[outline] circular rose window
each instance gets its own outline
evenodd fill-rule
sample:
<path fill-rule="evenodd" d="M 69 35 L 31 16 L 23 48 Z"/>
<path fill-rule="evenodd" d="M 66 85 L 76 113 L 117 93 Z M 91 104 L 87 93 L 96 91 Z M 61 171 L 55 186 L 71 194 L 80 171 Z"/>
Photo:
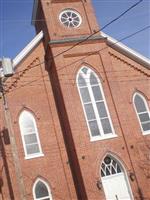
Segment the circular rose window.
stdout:
<path fill-rule="evenodd" d="M 61 12 L 59 18 L 61 23 L 65 26 L 69 28 L 75 28 L 80 26 L 81 22 L 81 16 L 77 12 L 73 10 L 67 9 L 68 10 L 63 10 L 65 11 Z"/>

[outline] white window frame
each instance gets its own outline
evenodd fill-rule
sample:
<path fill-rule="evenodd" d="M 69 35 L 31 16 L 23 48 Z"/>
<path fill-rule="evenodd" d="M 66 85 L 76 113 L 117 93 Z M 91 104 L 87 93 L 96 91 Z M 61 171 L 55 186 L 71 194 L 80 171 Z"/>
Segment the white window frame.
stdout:
<path fill-rule="evenodd" d="M 21 135 L 23 146 L 25 155 L 25 159 L 30 159 L 43 156 L 45 155 L 42 153 L 41 145 L 39 137 L 39 135 L 35 119 L 33 114 L 30 112 L 26 110 L 22 111 L 19 117 L 19 123 Z M 25 145 L 24 135 L 28 135 L 29 134 L 25 134 L 23 130 L 23 126 L 21 124 L 21 120 L 23 120 L 23 115 L 27 114 L 25 113 L 29 114 L 33 121 L 35 132 L 37 140 L 37 143 L 39 147 L 39 152 L 37 153 L 31 154 L 27 154 L 26 143 Z"/>
<path fill-rule="evenodd" d="M 148 112 L 143 112 L 144 113 L 148 113 L 150 119 L 150 112 L 147 101 L 146 100 L 144 96 L 138 92 L 136 92 L 133 96 L 133 101 L 134 107 L 138 120 L 138 121 L 140 125 L 141 130 L 143 135 L 147 135 L 150 134 L 150 130 L 144 131 L 139 117 L 139 114 L 142 114 L 142 111 L 141 113 L 138 113 L 135 105 L 135 99 L 136 95 L 140 96 L 143 101 L 146 108 L 146 111 Z"/>
<path fill-rule="evenodd" d="M 110 176 L 116 175 L 124 172 L 123 171 L 123 170 L 121 166 L 118 161 L 111 156 L 109 155 L 105 156 L 101 164 L 101 177 L 105 177 Z M 107 157 L 109 157 L 111 159 L 111 163 L 110 164 L 106 164 L 104 161 L 104 159 Z M 108 170 L 110 174 L 108 175 L 106 174 L 106 170 Z M 105 166 L 105 169 L 103 169 L 102 164 Z M 112 173 L 112 171 L 114 168 L 115 173 Z M 114 166 L 112 161 L 114 161 L 116 165 L 115 164 Z M 104 175 L 105 176 L 102 176 L 102 171 Z M 118 167 L 120 171 L 119 173 L 118 171 Z"/>
<path fill-rule="evenodd" d="M 81 16 L 76 10 L 69 8 L 64 10 L 59 14 L 59 20 L 62 25 L 67 28 L 77 28 L 81 25 L 82 21 L 82 17 Z M 76 26 L 72 26 L 74 27 L 67 26 L 62 22 L 61 18 L 64 13 L 65 13 L 68 12 L 75 13 L 76 15 L 79 19 L 79 24 Z"/>
<path fill-rule="evenodd" d="M 33 194 L 34 200 L 42 200 L 46 198 L 50 198 L 50 200 L 52 200 L 52 196 L 50 188 L 47 182 L 46 182 L 40 178 L 38 178 L 35 182 L 33 186 L 32 192 Z M 41 198 L 36 198 L 36 196 L 35 192 L 36 186 L 38 182 L 42 182 L 46 187 L 48 191 L 49 196 Z"/>
<path fill-rule="evenodd" d="M 85 117 L 86 121 L 90 136 L 90 140 L 91 142 L 101 140 L 113 138 L 117 137 L 117 135 L 115 133 L 112 122 L 109 111 L 107 105 L 105 97 L 103 90 L 102 85 L 99 78 L 95 72 L 90 68 L 86 66 L 82 66 L 78 72 L 77 74 L 76 81 L 80 98 L 81 102 Z M 108 134 L 104 134 L 102 126 L 96 104 L 92 90 L 90 86 L 90 72 L 87 79 L 87 77 L 85 77 L 83 72 L 83 76 L 85 79 L 86 81 L 88 78 L 87 86 L 90 96 L 96 118 L 96 119 L 100 133 L 100 135 L 98 136 L 92 136 L 92 135 L 89 124 L 86 112 L 84 107 L 84 103 L 82 99 L 81 93 L 80 92 L 80 88 L 81 88 L 78 84 L 78 78 L 83 68 L 87 68 L 89 70 L 87 71 L 93 72 L 97 79 L 99 83 L 99 85 L 98 83 L 103 99 L 103 100 L 107 114 L 110 124 L 112 131 L 112 133 Z"/>

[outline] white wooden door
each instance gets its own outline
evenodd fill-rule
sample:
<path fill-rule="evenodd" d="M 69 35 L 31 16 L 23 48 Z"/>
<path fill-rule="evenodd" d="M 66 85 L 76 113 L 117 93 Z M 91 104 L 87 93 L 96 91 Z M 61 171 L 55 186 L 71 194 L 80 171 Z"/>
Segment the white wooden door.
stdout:
<path fill-rule="evenodd" d="M 128 181 L 124 170 L 119 161 L 116 160 L 116 159 L 109 155 L 107 155 L 103 160 L 101 166 L 101 177 L 106 200 L 133 200 L 132 193 L 130 186 Z"/>
<path fill-rule="evenodd" d="M 118 173 L 120 174 L 110 175 L 112 176 L 107 176 L 102 179 L 103 186 L 105 194 L 107 200 L 132 200 L 130 192 L 130 189 L 124 175 L 124 173 Z"/>

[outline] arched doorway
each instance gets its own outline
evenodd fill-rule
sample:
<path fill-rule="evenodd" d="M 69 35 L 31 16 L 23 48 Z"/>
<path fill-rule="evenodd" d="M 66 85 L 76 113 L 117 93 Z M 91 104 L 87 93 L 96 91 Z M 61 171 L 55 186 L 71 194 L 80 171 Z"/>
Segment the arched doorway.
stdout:
<path fill-rule="evenodd" d="M 101 175 L 102 183 L 105 194 L 107 200 L 132 200 L 132 192 L 125 172 L 121 164 L 114 158 L 110 155 L 107 155 L 103 160 L 101 166 Z"/>

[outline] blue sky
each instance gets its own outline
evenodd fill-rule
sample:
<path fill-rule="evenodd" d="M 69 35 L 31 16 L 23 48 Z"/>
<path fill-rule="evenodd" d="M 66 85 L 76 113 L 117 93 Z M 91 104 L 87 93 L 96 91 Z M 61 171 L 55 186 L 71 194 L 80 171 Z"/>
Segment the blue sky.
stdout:
<path fill-rule="evenodd" d="M 13 58 L 32 40 L 35 35 L 35 31 L 33 26 L 31 24 L 31 19 L 33 3 L 33 0 L 0 0 L 0 57 L 4 56 Z M 150 0 L 145 0 L 119 20 L 111 25 L 103 31 L 118 40 L 123 38 L 149 25 L 150 25 Z M 93 0 L 93 5 L 95 9 L 98 22 L 100 25 L 102 27 L 120 14 L 136 2 L 139 0 Z M 129 39 L 123 41 L 123 43 L 145 56 L 150 58 L 150 28 L 142 32 Z"/>

